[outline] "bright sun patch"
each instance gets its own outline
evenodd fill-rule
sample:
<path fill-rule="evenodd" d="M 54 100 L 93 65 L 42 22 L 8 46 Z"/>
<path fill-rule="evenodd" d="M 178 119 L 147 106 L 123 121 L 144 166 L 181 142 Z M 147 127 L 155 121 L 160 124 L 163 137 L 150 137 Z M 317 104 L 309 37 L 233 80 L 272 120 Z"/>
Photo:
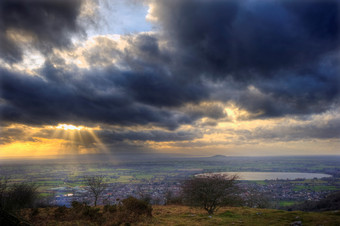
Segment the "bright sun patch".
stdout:
<path fill-rule="evenodd" d="M 77 126 L 65 124 L 60 124 L 55 128 L 59 129 L 68 130 L 81 130 L 85 128 L 84 126 Z"/>

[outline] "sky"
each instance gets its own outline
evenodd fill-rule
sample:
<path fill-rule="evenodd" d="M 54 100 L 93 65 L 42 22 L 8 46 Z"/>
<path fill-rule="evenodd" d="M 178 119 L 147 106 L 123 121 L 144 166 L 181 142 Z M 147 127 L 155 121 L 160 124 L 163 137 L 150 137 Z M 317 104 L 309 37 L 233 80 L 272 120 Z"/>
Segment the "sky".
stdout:
<path fill-rule="evenodd" d="M 339 72 L 340 46 L 340 3 L 336 0 L 170 0 L 44 0 L 1 0 L 0 8 L 0 158 L 34 158 L 103 153 L 112 154 L 161 153 L 206 156 L 218 154 L 229 156 L 319 155 L 340 155 L 340 76 Z"/>

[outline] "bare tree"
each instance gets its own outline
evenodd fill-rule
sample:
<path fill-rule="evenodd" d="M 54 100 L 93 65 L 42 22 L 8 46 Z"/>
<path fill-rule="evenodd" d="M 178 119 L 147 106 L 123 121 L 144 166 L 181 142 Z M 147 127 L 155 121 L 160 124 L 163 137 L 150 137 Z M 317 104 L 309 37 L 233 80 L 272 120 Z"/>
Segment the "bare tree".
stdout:
<path fill-rule="evenodd" d="M 202 207 L 204 209 L 209 213 L 207 214 L 213 214 L 219 207 L 232 204 L 235 200 L 235 195 L 239 189 L 236 185 L 237 175 L 224 175 L 214 174 L 210 176 L 200 176 L 194 177 L 185 181 L 182 186 L 183 195 L 184 201 L 190 205 Z"/>
<path fill-rule="evenodd" d="M 243 201 L 244 201 L 243 205 L 246 206 L 253 208 L 268 208 L 273 207 L 270 202 L 269 200 L 269 196 L 255 188 L 249 187 L 243 191 Z"/>
<path fill-rule="evenodd" d="M 87 189 L 94 197 L 94 206 L 98 205 L 97 204 L 97 201 L 101 194 L 103 193 L 107 186 L 104 181 L 104 176 L 87 176 L 85 177 L 84 178 L 84 183 L 87 187 Z"/>

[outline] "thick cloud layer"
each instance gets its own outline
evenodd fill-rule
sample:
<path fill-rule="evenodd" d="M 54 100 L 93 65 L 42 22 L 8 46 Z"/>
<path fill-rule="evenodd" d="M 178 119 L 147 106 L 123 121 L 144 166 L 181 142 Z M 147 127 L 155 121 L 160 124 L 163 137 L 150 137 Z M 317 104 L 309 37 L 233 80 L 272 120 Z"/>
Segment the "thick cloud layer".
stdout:
<path fill-rule="evenodd" d="M 275 76 L 276 71 L 282 69 L 286 70 L 300 68 L 313 63 L 330 51 L 336 50 L 339 46 L 339 3 L 335 1 L 291 1 L 287 0 L 275 1 L 246 1 L 232 0 L 228 1 L 176 0 L 174 1 L 155 1 L 155 9 L 152 14 L 158 18 L 163 30 L 169 37 L 175 47 L 179 49 L 178 53 L 182 60 L 198 74 L 202 69 L 206 76 L 221 77 L 231 76 L 236 79 L 251 80 L 254 76 L 267 77 Z"/>
<path fill-rule="evenodd" d="M 28 38 L 32 39 L 30 43 L 44 53 L 46 53 L 54 47 L 61 48 L 70 45 L 70 41 L 72 33 L 84 32 L 82 28 L 78 25 L 77 21 L 80 11 L 82 0 L 52 0 L 45 1 L 35 0 L 31 1 L 23 0 L 2 0 L 0 3 L 0 52 L 2 58 L 9 62 L 17 62 L 22 60 L 23 51 L 20 45 L 20 37 L 16 37 L 16 35 L 26 36 Z"/>
<path fill-rule="evenodd" d="M 127 93 L 125 89 L 115 85 L 114 75 L 110 74 L 104 74 L 99 78 L 91 74 L 86 74 L 81 78 L 70 75 L 61 75 L 55 71 L 49 70 L 49 77 L 55 79 L 47 81 L 39 77 L 34 77 L 17 74 L 2 70 L 0 74 L 1 81 L 2 97 L 5 101 L 1 104 L 2 120 L 6 121 L 40 125 L 49 124 L 57 124 L 62 122 L 75 124 L 98 123 L 103 123 L 123 125 L 140 125 L 153 124 L 157 126 L 173 129 L 177 127 L 182 123 L 189 123 L 191 119 L 182 114 L 151 106 L 140 103 Z M 117 71 L 117 78 L 123 77 Z"/>
<path fill-rule="evenodd" d="M 287 0 L 271 1 L 231 0 L 227 1 L 185 0 L 159 0 L 151 2 L 152 6 L 151 15 L 157 27 L 156 31 L 137 34 L 122 35 L 120 41 L 104 36 L 98 37 L 92 46 L 83 48 L 82 57 L 88 67 L 84 69 L 78 68 L 61 56 L 50 56 L 42 68 L 36 71 L 39 76 L 32 76 L 6 69 L 0 70 L 1 90 L 0 108 L 3 122 L 44 125 L 61 123 L 130 126 L 152 126 L 174 130 L 183 125 L 193 125 L 198 119 L 209 118 L 212 125 L 216 125 L 216 121 L 227 117 L 223 104 L 231 104 L 250 113 L 250 117 L 270 118 L 291 115 L 307 116 L 313 114 L 325 112 L 339 104 L 340 75 L 339 70 L 339 4 L 337 0 L 319 1 L 297 1 Z M 0 30 L 6 31 L 0 34 L 1 57 L 8 62 L 19 62 L 22 58 L 21 36 L 13 36 L 13 32 L 23 32 L 24 36 L 33 38 L 33 45 L 44 53 L 52 48 L 62 49 L 70 44 L 71 34 L 84 32 L 77 22 L 82 1 L 19 1 L 1 1 L 0 6 Z M 106 131 L 100 135 L 108 140 L 149 140 L 158 141 L 192 139 L 193 133 L 163 132 L 159 128 L 145 133 Z"/>
<path fill-rule="evenodd" d="M 232 89 L 236 86 L 243 91 L 237 91 L 231 95 L 226 91 L 221 93 L 220 99 L 233 101 L 243 108 L 262 117 L 280 116 L 290 114 L 305 114 L 323 112 L 339 101 L 339 91 L 340 83 L 338 61 L 340 20 L 339 13 L 339 1 L 291 1 L 287 0 L 277 1 L 215 1 L 188 0 L 184 1 L 155 1 L 153 13 L 176 52 L 176 71 L 184 72 L 189 80 L 203 77 L 220 82 L 224 80 L 229 81 L 222 89 Z M 256 89 L 249 90 L 249 86 Z"/>

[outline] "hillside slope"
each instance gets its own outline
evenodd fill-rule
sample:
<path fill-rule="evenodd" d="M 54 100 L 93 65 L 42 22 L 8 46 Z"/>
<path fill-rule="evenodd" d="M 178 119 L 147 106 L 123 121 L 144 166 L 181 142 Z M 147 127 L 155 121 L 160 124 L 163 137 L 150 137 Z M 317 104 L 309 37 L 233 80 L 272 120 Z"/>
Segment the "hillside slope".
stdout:
<path fill-rule="evenodd" d="M 340 225 L 340 211 L 318 212 L 285 211 L 281 210 L 244 208 L 240 207 L 230 207 L 221 208 L 215 215 L 211 216 L 207 215 L 206 212 L 200 209 L 184 206 L 170 205 L 172 206 L 153 206 L 153 218 L 145 218 L 141 223 L 131 225 L 215 225 L 250 225 L 254 226 L 273 225 L 290 225 L 294 222 L 304 225 L 328 225 Z M 80 220 L 54 217 L 55 208 L 41 208 L 35 216 L 29 220 L 35 225 L 99 225 L 99 223 L 86 219 Z M 101 225 L 112 225 L 108 219 L 102 219 Z M 28 212 L 26 216 L 32 215 Z"/>
<path fill-rule="evenodd" d="M 182 206 L 155 206 L 153 213 L 154 217 L 150 225 L 250 225 L 254 226 L 256 225 L 260 226 L 267 225 L 289 225 L 292 223 L 301 221 L 302 225 L 340 225 L 340 211 L 324 212 L 320 213 L 295 211 L 291 212 L 279 210 L 246 208 L 221 208 L 215 215 L 211 216 L 207 215 L 206 212 L 199 209 Z"/>

